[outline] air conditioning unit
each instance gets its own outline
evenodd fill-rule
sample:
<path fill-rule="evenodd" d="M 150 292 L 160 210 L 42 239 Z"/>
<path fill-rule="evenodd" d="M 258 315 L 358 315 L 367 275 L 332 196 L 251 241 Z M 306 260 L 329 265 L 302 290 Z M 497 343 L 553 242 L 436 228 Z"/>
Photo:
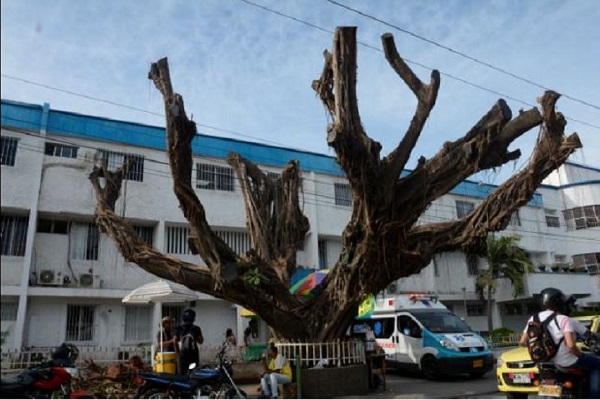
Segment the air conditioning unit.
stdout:
<path fill-rule="evenodd" d="M 81 274 L 79 277 L 79 282 L 80 286 L 85 287 L 93 287 L 94 285 L 94 278 L 92 274 L 86 274 L 88 273 L 84 274 Z"/>
<path fill-rule="evenodd" d="M 58 273 L 52 270 L 41 270 L 38 276 L 37 283 L 39 285 L 53 285 L 51 286 L 61 285 L 62 281 L 61 280 L 61 273 Z"/>

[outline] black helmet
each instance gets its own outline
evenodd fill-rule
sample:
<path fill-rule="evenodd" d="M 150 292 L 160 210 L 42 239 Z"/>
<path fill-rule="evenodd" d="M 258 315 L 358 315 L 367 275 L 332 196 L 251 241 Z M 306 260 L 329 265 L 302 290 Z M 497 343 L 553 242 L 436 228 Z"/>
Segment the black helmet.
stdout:
<path fill-rule="evenodd" d="M 543 310 L 551 309 L 557 311 L 563 311 L 565 302 L 565 296 L 561 290 L 554 288 L 547 288 L 540 291 L 541 297 L 541 306 Z"/>
<path fill-rule="evenodd" d="M 196 314 L 194 310 L 192 309 L 186 309 L 182 314 L 182 319 L 184 323 L 188 324 L 192 324 L 195 320 Z"/>
<path fill-rule="evenodd" d="M 79 349 L 75 345 L 67 343 L 62 343 L 59 347 L 58 346 L 51 355 L 52 360 L 68 360 L 72 363 L 75 363 L 79 355 Z"/>

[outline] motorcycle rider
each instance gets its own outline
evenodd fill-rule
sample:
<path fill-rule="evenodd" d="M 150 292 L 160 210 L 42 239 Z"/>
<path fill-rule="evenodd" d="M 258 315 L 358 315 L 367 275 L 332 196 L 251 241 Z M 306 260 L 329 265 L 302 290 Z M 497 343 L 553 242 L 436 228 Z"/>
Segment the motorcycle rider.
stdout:
<path fill-rule="evenodd" d="M 572 299 L 566 297 L 561 290 L 554 288 L 547 288 L 541 291 L 541 302 L 542 310 L 538 315 L 540 321 L 544 321 L 556 313 L 555 321 L 548 324 L 548 329 L 555 343 L 561 343 L 555 355 L 551 360 L 558 369 L 584 369 L 589 371 L 589 392 L 590 398 L 600 398 L 600 357 L 590 354 L 582 353 L 576 345 L 576 335 L 577 329 L 574 328 L 573 320 L 563 313 L 570 313 L 569 310 L 572 305 Z M 528 339 L 527 334 L 527 325 L 533 320 L 532 316 L 528 321 L 521 337 L 519 344 L 523 346 L 527 346 Z"/>

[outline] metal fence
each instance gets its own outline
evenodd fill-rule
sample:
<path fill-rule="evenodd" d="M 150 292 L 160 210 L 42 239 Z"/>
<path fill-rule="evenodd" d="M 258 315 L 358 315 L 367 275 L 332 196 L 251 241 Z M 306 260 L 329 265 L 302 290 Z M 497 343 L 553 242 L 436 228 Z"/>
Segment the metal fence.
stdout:
<path fill-rule="evenodd" d="M 485 338 L 490 348 L 494 348 L 511 347 L 518 346 L 521 334 L 513 334 L 511 335 L 505 336 L 487 337 Z"/>
<path fill-rule="evenodd" d="M 334 366 L 336 367 L 355 364 L 361 364 L 365 363 L 365 353 L 363 340 L 344 340 L 321 343 L 296 343 L 292 342 L 276 343 L 279 352 L 289 360 L 293 362 L 299 358 L 301 363 L 301 368 L 311 368 L 317 366 Z"/>

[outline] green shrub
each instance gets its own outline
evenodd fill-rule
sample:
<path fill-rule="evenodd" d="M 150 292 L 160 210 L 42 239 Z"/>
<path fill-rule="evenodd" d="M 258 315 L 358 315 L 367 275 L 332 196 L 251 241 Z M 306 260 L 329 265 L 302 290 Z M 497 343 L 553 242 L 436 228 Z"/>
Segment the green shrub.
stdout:
<path fill-rule="evenodd" d="M 515 332 L 509 328 L 503 327 L 499 327 L 501 328 L 497 328 L 492 331 L 492 337 L 500 337 L 513 335 Z"/>

